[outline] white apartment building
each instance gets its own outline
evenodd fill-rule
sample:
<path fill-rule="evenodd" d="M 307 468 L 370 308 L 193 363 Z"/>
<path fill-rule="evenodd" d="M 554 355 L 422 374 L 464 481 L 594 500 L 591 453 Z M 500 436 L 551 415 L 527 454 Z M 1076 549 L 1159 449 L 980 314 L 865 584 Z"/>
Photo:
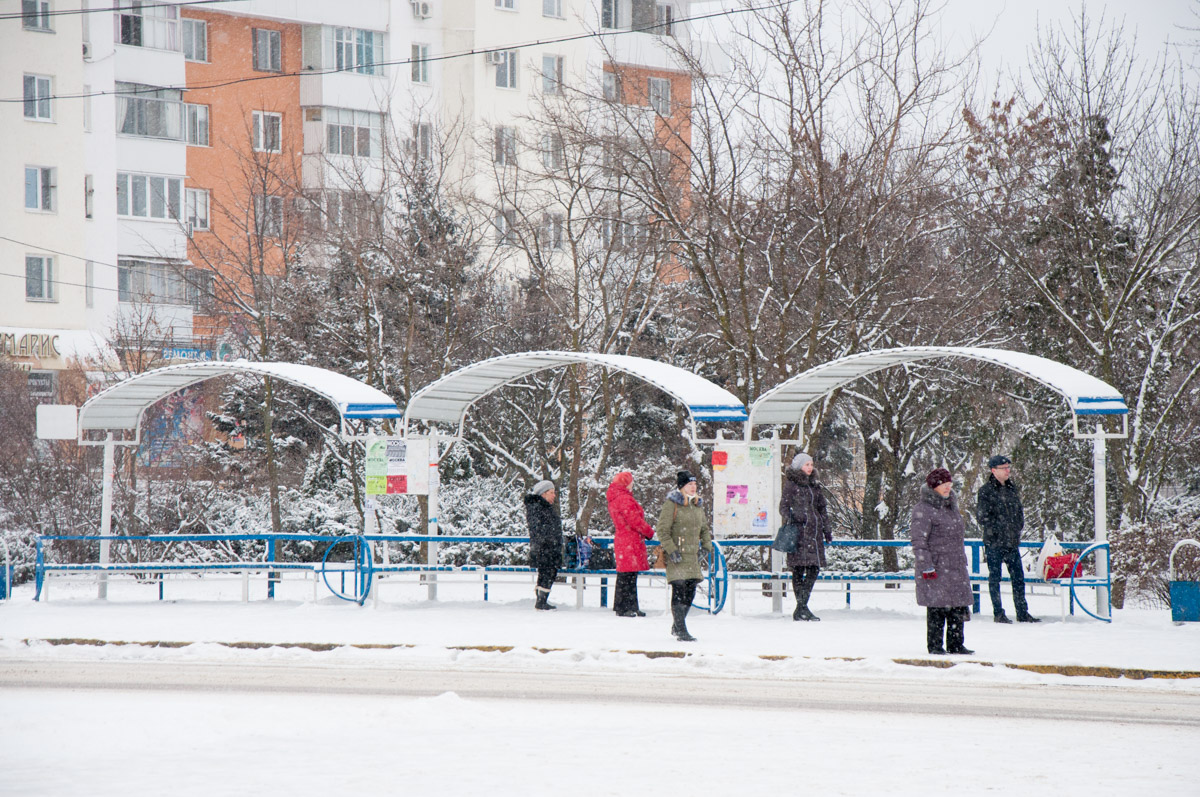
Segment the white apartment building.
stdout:
<path fill-rule="evenodd" d="M 501 127 L 518 131 L 542 99 L 567 87 L 599 92 L 605 73 L 620 69 L 645 85 L 641 95 L 661 114 L 672 113 L 672 86 L 680 87 L 666 40 L 688 41 L 690 2 L 641 0 L 266 0 L 177 6 L 163 3 L 116 4 L 54 0 L 4 0 L 21 17 L 0 20 L 4 41 L 0 64 L 7 88 L 0 118 L 9 146 L 0 149 L 0 173 L 23 186 L 4 192 L 0 204 L 0 281 L 0 338 L 5 352 L 35 371 L 65 367 L 66 358 L 134 327 L 157 338 L 168 358 L 214 358 L 218 344 L 210 328 L 200 329 L 197 248 L 207 235 L 218 235 L 217 207 L 246 206 L 257 216 L 271 213 L 281 197 L 238 197 L 228 182 L 231 163 L 266 152 L 299 157 L 306 188 L 338 189 L 338 173 L 356 172 L 370 182 L 381 172 L 380 145 L 385 128 L 410 135 L 418 151 L 428 150 L 441 126 L 453 123 L 469 134 L 459 165 L 486 204 L 498 149 L 487 143 Z M 504 147 L 500 156 L 537 157 Z M 580 34 L 606 33 L 602 42 Z"/>

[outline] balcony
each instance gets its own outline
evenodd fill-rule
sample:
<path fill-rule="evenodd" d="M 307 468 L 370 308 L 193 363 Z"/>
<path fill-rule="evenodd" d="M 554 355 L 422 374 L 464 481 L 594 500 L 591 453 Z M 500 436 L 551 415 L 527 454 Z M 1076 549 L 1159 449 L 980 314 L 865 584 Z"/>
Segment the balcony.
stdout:
<path fill-rule="evenodd" d="M 184 103 L 180 101 L 146 97 L 117 95 L 117 133 L 122 135 L 182 141 L 183 137 Z"/>

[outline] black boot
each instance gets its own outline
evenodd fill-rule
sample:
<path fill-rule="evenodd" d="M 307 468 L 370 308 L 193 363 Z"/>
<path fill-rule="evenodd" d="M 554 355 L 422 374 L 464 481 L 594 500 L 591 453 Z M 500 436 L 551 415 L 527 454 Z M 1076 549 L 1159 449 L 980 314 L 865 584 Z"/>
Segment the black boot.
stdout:
<path fill-rule="evenodd" d="M 690 607 L 685 605 L 672 604 L 671 608 L 674 620 L 672 628 L 672 633 L 677 640 L 686 642 L 695 641 L 696 638 L 691 635 L 687 630 L 685 622 L 686 616 Z"/>
<path fill-rule="evenodd" d="M 930 654 L 942 655 L 947 652 L 943 646 L 943 632 L 945 624 L 945 616 L 942 609 L 929 607 L 927 611 L 927 649 Z"/>
<path fill-rule="evenodd" d="M 974 651 L 966 648 L 964 644 L 964 616 L 961 610 L 952 609 L 946 621 L 946 649 L 948 653 L 960 655 L 972 655 Z"/>
<path fill-rule="evenodd" d="M 793 620 L 820 621 L 819 617 L 812 613 L 808 606 L 808 602 L 814 587 L 818 571 L 818 567 L 796 567 L 793 572 L 793 586 L 797 603 L 797 607 L 793 615 Z"/>
<path fill-rule="evenodd" d="M 548 601 L 549 590 L 545 590 L 539 587 L 537 590 L 537 598 L 535 604 L 535 609 L 540 610 L 553 610 L 557 609 L 557 606 L 550 604 Z"/>

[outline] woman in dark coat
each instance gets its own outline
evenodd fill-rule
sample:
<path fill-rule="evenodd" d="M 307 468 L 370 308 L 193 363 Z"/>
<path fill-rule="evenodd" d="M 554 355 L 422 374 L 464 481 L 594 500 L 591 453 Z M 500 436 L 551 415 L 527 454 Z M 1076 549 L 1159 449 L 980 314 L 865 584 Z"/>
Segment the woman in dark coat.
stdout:
<path fill-rule="evenodd" d="M 654 536 L 654 529 L 646 523 L 643 509 L 629 490 L 633 480 L 633 474 L 624 470 L 616 475 L 606 493 L 608 510 L 615 530 L 613 543 L 617 576 L 613 607 L 618 616 L 625 617 L 646 616 L 639 608 L 637 590 L 638 573 L 649 569 L 646 542 Z"/>
<path fill-rule="evenodd" d="M 532 492 L 524 497 L 524 502 L 530 539 L 530 565 L 537 569 L 536 599 L 535 608 L 539 610 L 553 610 L 558 608 L 548 602 L 548 597 L 562 562 L 563 535 L 561 518 L 555 505 L 556 491 L 553 483 L 548 480 L 542 480 L 535 485 Z"/>
<path fill-rule="evenodd" d="M 969 619 L 972 597 L 965 547 L 965 525 L 953 492 L 952 474 L 939 467 L 930 473 L 921 489 L 920 499 L 912 511 L 910 533 L 915 562 L 916 597 L 919 605 L 927 607 L 927 649 L 930 654 L 973 654 L 964 644 L 964 622 Z M 942 640 L 943 626 L 945 630 L 945 647 Z"/>
<path fill-rule="evenodd" d="M 795 456 L 786 472 L 780 503 L 781 524 L 794 523 L 799 529 L 796 551 L 787 553 L 787 564 L 792 570 L 796 607 L 793 614 L 793 620 L 820 621 L 819 617 L 809 611 L 808 602 L 820 569 L 826 564 L 824 543 L 832 540 L 824 491 L 813 475 L 814 466 L 812 457 L 805 453 L 800 453 Z"/>

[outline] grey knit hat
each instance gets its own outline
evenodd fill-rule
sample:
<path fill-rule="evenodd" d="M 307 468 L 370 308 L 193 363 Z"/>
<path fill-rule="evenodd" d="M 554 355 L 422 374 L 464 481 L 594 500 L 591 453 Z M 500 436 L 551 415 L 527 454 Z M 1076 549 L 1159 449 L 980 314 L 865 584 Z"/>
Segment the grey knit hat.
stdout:
<path fill-rule="evenodd" d="M 531 492 L 531 495 L 540 496 L 547 492 L 555 489 L 555 486 L 553 482 L 549 480 L 541 480 L 535 484 Z"/>
<path fill-rule="evenodd" d="M 807 463 L 813 462 L 813 458 L 806 453 L 801 452 L 795 455 L 791 462 L 791 468 L 797 470 L 801 469 Z"/>

